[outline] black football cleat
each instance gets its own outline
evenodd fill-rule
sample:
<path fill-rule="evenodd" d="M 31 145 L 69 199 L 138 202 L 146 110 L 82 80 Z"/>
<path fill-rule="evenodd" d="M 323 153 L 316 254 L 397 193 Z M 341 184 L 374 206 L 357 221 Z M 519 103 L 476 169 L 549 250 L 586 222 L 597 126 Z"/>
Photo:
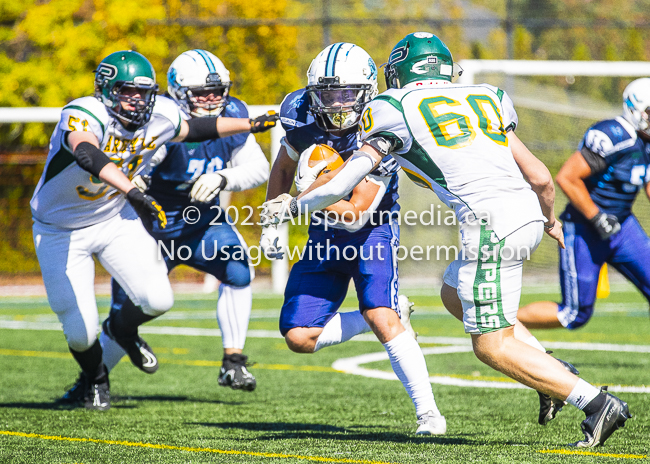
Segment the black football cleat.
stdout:
<path fill-rule="evenodd" d="M 242 354 L 223 355 L 222 366 L 218 378 L 218 382 L 220 386 L 229 387 L 236 390 L 254 391 L 256 387 L 256 379 L 247 369 L 247 364 L 248 357 Z"/>
<path fill-rule="evenodd" d="M 538 392 L 540 405 L 538 424 L 545 426 L 549 422 L 554 419 L 557 413 L 561 411 L 566 404 L 565 401 L 553 398 L 548 395 Z M 556 358 L 563 366 L 567 371 L 575 375 L 579 375 L 579 371 L 571 364 L 565 361 Z M 547 355 L 553 352 L 547 351 Z"/>
<path fill-rule="evenodd" d="M 599 411 L 588 416 L 582 421 L 581 426 L 583 432 L 585 436 L 584 440 L 571 444 L 580 448 L 589 448 L 601 445 L 619 428 L 624 427 L 625 423 L 631 416 L 627 403 L 612 395 L 607 392 L 605 404 Z"/>
<path fill-rule="evenodd" d="M 74 407 L 82 405 L 87 387 L 88 380 L 86 374 L 82 371 L 74 385 L 69 389 L 66 392 L 63 396 L 55 401 L 55 405 Z"/>
<path fill-rule="evenodd" d="M 104 379 L 96 382 L 88 382 L 83 401 L 83 405 L 86 409 L 104 411 L 110 409 L 110 388 L 107 375 Z"/>
<path fill-rule="evenodd" d="M 102 324 L 102 328 L 106 335 L 117 343 L 126 351 L 133 365 L 145 373 L 152 374 L 156 372 L 159 366 L 158 361 L 151 347 L 136 333 L 136 335 L 127 337 L 118 337 L 110 330 L 110 316 Z"/>

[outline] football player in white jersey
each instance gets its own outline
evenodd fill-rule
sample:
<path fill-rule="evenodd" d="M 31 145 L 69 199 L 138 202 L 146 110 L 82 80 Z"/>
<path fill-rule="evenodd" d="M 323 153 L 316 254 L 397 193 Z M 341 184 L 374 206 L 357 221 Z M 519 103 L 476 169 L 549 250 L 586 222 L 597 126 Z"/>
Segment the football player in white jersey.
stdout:
<path fill-rule="evenodd" d="M 278 198 L 265 203 L 266 209 L 263 219 L 273 224 L 299 214 L 307 208 L 312 211 L 328 206 L 351 190 L 387 155 L 392 155 L 416 184 L 434 191 L 456 214 L 460 224 L 462 245 L 458 258 L 445 270 L 442 301 L 451 313 L 462 317 L 466 332 L 471 334 L 475 354 L 482 362 L 541 393 L 573 405 L 584 411 L 587 417 L 581 424 L 585 439 L 574 444 L 579 447 L 593 447 L 601 444 L 630 417 L 626 403 L 577 377 L 538 346 L 525 343 L 515 329 L 521 286 L 523 260 L 538 246 L 544 231 L 562 245 L 562 229 L 554 214 L 554 187 L 549 171 L 514 134 L 517 119 L 512 103 L 504 92 L 494 86 L 452 84 L 453 62 L 449 48 L 432 33 L 418 32 L 406 36 L 393 49 L 385 69 L 388 91 L 375 98 L 365 109 L 360 125 L 363 146 L 340 168 L 322 176 L 296 199 Z"/>
<path fill-rule="evenodd" d="M 168 140 L 199 141 L 270 128 L 278 117 L 274 113 L 252 120 L 245 118 L 204 118 L 185 122 L 176 103 L 169 99 L 156 96 L 157 87 L 154 69 L 145 57 L 134 51 L 114 52 L 102 60 L 95 71 L 95 96 L 76 99 L 63 108 L 61 118 L 50 140 L 50 148 L 43 173 L 31 201 L 34 243 L 50 305 L 62 324 L 69 348 L 82 371 L 77 383 L 58 401 L 62 404 L 82 405 L 89 409 L 104 410 L 110 407 L 108 375 L 102 360 L 102 351 L 98 339 L 98 316 L 94 290 L 94 255 L 122 286 L 137 307 L 132 311 L 123 311 L 119 320 L 113 323 L 116 338 L 136 366 L 142 368 L 148 361 L 150 349 L 137 334 L 137 326 L 168 310 L 174 302 L 164 262 L 157 259 L 155 240 L 145 231 L 155 222 L 163 229 L 167 223 L 165 213 L 156 201 L 138 190 L 129 179 L 138 166 Z"/>

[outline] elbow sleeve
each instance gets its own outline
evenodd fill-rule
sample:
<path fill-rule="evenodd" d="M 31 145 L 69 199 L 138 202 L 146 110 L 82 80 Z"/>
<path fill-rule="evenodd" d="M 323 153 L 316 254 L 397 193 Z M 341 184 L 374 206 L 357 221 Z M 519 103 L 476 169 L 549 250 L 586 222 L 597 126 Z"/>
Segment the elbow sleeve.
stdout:
<path fill-rule="evenodd" d="M 77 146 L 73 153 L 73 155 L 77 163 L 81 168 L 98 178 L 100 172 L 107 164 L 111 162 L 110 158 L 105 155 L 100 149 L 88 142 L 80 142 Z"/>
<path fill-rule="evenodd" d="M 186 142 L 200 142 L 220 138 L 217 128 L 217 117 L 202 117 L 200 118 L 194 118 L 187 121 L 189 130 L 187 135 L 183 141 Z"/>

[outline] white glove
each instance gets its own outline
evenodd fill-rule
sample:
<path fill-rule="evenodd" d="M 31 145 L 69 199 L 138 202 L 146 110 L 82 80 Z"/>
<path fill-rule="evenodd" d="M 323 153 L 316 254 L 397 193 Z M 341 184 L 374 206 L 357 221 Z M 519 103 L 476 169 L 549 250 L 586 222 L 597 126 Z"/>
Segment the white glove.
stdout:
<path fill-rule="evenodd" d="M 133 185 L 137 188 L 143 193 L 145 193 L 148 189 L 151 182 L 151 177 L 144 175 L 136 175 L 131 181 Z"/>
<path fill-rule="evenodd" d="M 300 193 L 308 189 L 322 171 L 326 168 L 328 163 L 324 160 L 313 167 L 309 167 L 309 159 L 314 149 L 317 145 L 313 144 L 301 153 L 299 161 L 296 175 L 294 180 L 296 185 L 297 191 Z"/>
<path fill-rule="evenodd" d="M 190 193 L 191 202 L 199 202 L 206 203 L 212 201 L 225 187 L 227 182 L 226 178 L 219 173 L 215 172 L 215 173 L 204 174 L 200 176 L 194 184 Z"/>
<path fill-rule="evenodd" d="M 278 225 L 271 225 L 262 227 L 262 234 L 260 240 L 260 247 L 267 259 L 273 259 L 282 260 L 284 256 L 284 252 L 278 244 L 279 238 Z"/>
<path fill-rule="evenodd" d="M 262 209 L 260 216 L 262 227 L 267 226 L 280 224 L 289 221 L 292 217 L 290 210 L 290 204 L 293 198 L 289 193 L 283 193 L 277 197 L 262 204 Z"/>

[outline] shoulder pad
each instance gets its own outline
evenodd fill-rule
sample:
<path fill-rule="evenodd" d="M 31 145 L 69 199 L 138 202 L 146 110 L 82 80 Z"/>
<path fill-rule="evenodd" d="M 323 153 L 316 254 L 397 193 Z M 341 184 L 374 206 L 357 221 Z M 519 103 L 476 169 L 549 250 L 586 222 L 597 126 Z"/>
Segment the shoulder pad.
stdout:
<path fill-rule="evenodd" d="M 67 109 L 79 109 L 85 112 L 89 113 L 106 126 L 110 117 L 105 105 L 96 98 L 91 96 L 76 99 L 68 103 L 63 109 L 64 111 Z"/>
<path fill-rule="evenodd" d="M 222 115 L 225 117 L 242 118 L 249 117 L 249 113 L 246 104 L 242 101 L 234 97 L 229 97 L 229 101 Z"/>
<path fill-rule="evenodd" d="M 156 99 L 153 111 L 152 116 L 153 117 L 157 115 L 164 117 L 169 120 L 172 124 L 174 128 L 178 128 L 180 126 L 181 118 L 182 113 L 180 108 L 175 101 L 169 98 L 162 96 L 157 96 Z"/>
<path fill-rule="evenodd" d="M 307 111 L 309 106 L 309 100 L 305 89 L 301 89 L 291 93 L 286 96 L 281 104 L 280 115 L 280 120 L 285 130 L 289 130 L 296 127 L 299 127 L 312 122 L 312 118 Z"/>
<path fill-rule="evenodd" d="M 605 157 L 630 147 L 636 143 L 637 135 L 635 131 L 630 131 L 616 119 L 611 119 L 598 122 L 587 131 L 583 139 L 582 145 L 593 152 Z"/>

